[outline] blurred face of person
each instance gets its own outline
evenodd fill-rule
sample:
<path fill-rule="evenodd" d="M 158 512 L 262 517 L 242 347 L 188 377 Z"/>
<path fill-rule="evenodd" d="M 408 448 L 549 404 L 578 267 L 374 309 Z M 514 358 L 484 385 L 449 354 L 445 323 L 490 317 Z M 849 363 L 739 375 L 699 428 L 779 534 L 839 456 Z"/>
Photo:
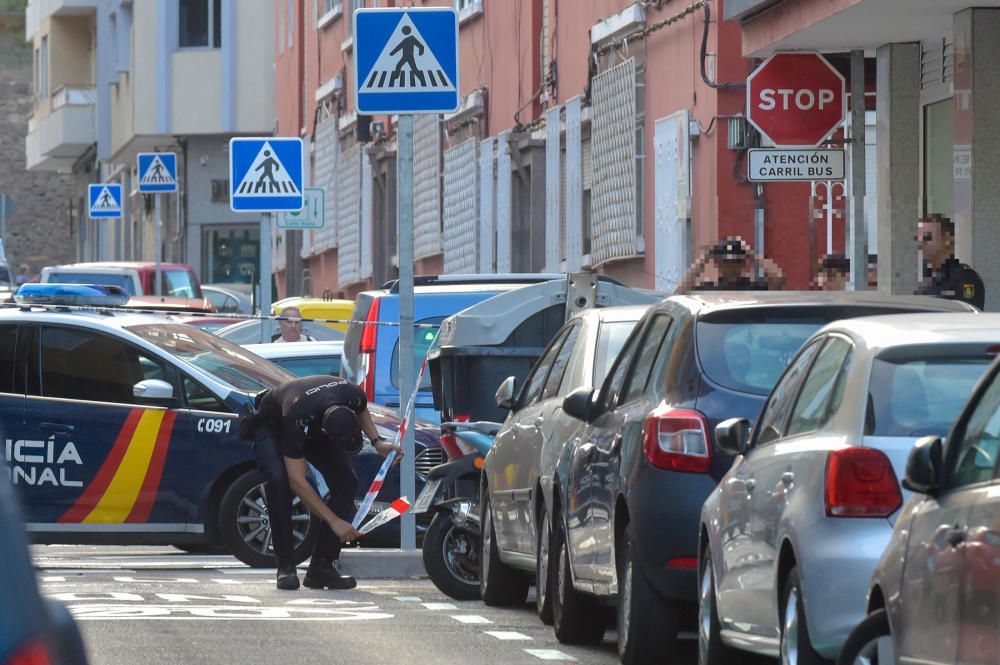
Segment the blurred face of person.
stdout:
<path fill-rule="evenodd" d="M 720 278 L 726 281 L 736 281 L 744 276 L 745 259 L 723 259 L 718 261 Z"/>
<path fill-rule="evenodd" d="M 294 307 L 290 307 L 283 309 L 280 315 L 284 317 L 289 317 L 293 320 L 278 320 L 279 327 L 282 339 L 286 342 L 293 342 L 302 341 L 302 323 L 300 319 L 301 315 L 300 310 Z"/>
<path fill-rule="evenodd" d="M 951 234 L 943 230 L 940 222 L 932 220 L 923 220 L 918 223 L 918 232 L 917 239 L 918 247 L 922 253 L 924 261 L 935 267 L 942 265 L 954 254 L 954 239 Z"/>
<path fill-rule="evenodd" d="M 820 273 L 819 280 L 822 290 L 827 291 L 842 291 L 847 289 L 848 277 L 845 273 L 835 269 L 831 269 Z"/>

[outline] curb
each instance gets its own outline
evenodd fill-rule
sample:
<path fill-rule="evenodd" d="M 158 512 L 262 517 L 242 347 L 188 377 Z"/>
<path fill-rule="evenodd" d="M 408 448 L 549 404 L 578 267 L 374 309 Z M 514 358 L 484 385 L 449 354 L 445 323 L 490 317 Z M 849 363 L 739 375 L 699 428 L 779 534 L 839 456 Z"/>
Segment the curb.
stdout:
<path fill-rule="evenodd" d="M 343 572 L 351 575 L 358 579 L 403 579 L 427 576 L 423 563 L 421 550 L 404 551 L 399 549 L 355 548 L 345 549 L 341 551 L 340 559 Z"/>

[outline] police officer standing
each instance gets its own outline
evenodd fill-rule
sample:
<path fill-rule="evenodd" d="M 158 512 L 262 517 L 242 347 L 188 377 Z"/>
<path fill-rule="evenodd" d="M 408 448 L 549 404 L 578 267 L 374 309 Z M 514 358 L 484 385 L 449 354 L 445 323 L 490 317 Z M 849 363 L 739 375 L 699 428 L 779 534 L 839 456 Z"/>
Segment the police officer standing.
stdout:
<path fill-rule="evenodd" d="M 783 272 L 773 261 L 757 254 L 741 238 L 732 236 L 706 249 L 694 263 L 676 289 L 673 295 L 680 295 L 699 290 L 749 291 L 756 290 L 779 290 L 783 287 L 785 279 Z M 758 269 L 763 274 L 762 278 L 755 275 Z"/>
<path fill-rule="evenodd" d="M 277 588 L 285 590 L 298 589 L 299 583 L 294 558 L 292 505 L 293 492 L 322 523 L 303 585 L 312 588 L 350 589 L 356 586 L 355 578 L 340 572 L 337 564 L 342 545 L 362 535 L 350 523 L 354 515 L 357 478 L 350 457 L 362 449 L 362 430 L 379 454 L 386 456 L 395 449 L 398 461 L 402 455 L 401 449 L 380 437 L 367 408 L 367 397 L 358 386 L 348 380 L 319 374 L 290 380 L 267 392 L 260 398 L 258 411 L 247 418 L 241 428 L 241 436 L 253 441 L 258 466 L 267 481 L 267 504 L 277 565 Z M 325 504 L 307 478 L 306 460 L 318 469 L 330 489 L 329 501 Z"/>
<path fill-rule="evenodd" d="M 957 260 L 954 255 L 954 242 L 955 228 L 952 220 L 939 214 L 933 214 L 918 221 L 917 243 L 928 269 L 925 278 L 918 287 L 916 293 L 920 295 L 933 295 L 967 302 L 982 310 L 985 304 L 985 292 L 983 282 L 978 273 L 968 265 Z"/>

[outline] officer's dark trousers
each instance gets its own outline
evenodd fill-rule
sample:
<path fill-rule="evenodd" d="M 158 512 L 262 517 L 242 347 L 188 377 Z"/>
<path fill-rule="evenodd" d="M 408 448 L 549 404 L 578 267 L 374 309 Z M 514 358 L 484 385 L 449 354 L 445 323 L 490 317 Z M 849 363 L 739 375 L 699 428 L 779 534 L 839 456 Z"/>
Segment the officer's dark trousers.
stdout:
<path fill-rule="evenodd" d="M 293 529 L 304 534 L 308 523 L 302 522 L 292 523 L 292 503 L 295 497 L 291 490 L 276 434 L 269 428 L 263 427 L 254 438 L 254 449 L 258 467 L 267 481 L 266 491 L 273 546 L 279 566 L 291 566 L 294 561 L 294 546 Z M 331 443 L 326 441 L 308 441 L 305 448 L 305 457 L 322 475 L 330 491 L 326 504 L 339 517 L 350 523 L 356 511 L 354 502 L 358 480 L 349 456 Z M 320 522 L 318 537 L 312 556 L 330 561 L 338 559 L 342 544 L 339 538 L 327 524 Z"/>

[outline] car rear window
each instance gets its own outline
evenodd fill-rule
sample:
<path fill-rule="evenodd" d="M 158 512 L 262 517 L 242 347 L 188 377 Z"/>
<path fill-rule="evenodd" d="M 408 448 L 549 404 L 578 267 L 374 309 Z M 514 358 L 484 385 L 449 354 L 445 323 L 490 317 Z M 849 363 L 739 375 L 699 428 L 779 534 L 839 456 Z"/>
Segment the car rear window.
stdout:
<path fill-rule="evenodd" d="M 271 361 L 299 377 L 319 375 L 326 375 L 339 376 L 340 364 L 340 356 L 320 356 L 318 357 L 310 357 L 275 359 Z"/>
<path fill-rule="evenodd" d="M 447 317 L 441 316 L 424 318 L 414 323 L 419 324 L 432 325 L 436 327 L 419 327 L 414 329 L 414 372 L 418 373 L 423 362 L 429 350 L 437 335 L 439 329 L 437 326 Z M 394 388 L 399 389 L 399 340 L 397 336 L 392 353 L 390 371 L 390 381 Z M 418 391 L 430 391 L 432 386 L 430 372 L 426 370 L 418 387 Z"/>
<path fill-rule="evenodd" d="M 196 279 L 193 274 L 186 270 L 162 270 L 162 294 L 174 297 L 195 298 L 201 298 L 202 294 Z"/>
<path fill-rule="evenodd" d="M 113 285 L 123 288 L 130 295 L 138 295 L 135 291 L 135 286 L 133 278 L 124 274 L 78 273 L 66 271 L 51 271 L 48 276 L 47 281 L 53 283 L 84 284 Z"/>
<path fill-rule="evenodd" d="M 869 435 L 895 437 L 914 437 L 930 435 L 945 436 L 956 418 L 976 383 L 988 367 L 991 359 L 985 353 L 967 357 L 936 357 L 925 350 L 920 358 L 906 359 L 875 358 L 870 381 L 865 433 Z"/>
<path fill-rule="evenodd" d="M 594 361 L 594 381 L 592 385 L 597 386 L 602 385 L 608 371 L 637 322 L 638 321 L 616 321 L 614 322 L 603 322 L 600 327 Z"/>

